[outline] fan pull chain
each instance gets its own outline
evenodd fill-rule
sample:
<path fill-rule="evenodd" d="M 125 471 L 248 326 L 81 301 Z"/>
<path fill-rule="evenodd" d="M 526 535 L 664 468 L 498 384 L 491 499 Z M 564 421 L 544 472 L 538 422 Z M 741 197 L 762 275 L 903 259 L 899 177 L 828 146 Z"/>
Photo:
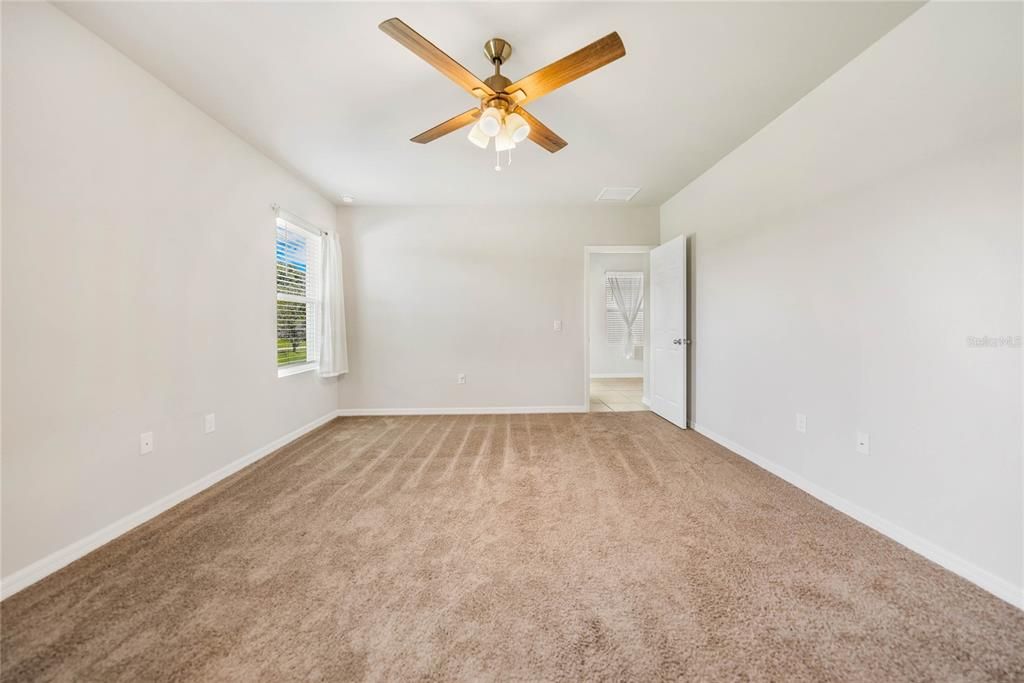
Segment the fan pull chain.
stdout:
<path fill-rule="evenodd" d="M 499 171 L 499 173 L 502 169 L 502 168 L 500 164 L 500 153 L 497 149 L 497 145 L 495 145 L 496 155 L 496 165 L 494 168 L 495 171 Z"/>

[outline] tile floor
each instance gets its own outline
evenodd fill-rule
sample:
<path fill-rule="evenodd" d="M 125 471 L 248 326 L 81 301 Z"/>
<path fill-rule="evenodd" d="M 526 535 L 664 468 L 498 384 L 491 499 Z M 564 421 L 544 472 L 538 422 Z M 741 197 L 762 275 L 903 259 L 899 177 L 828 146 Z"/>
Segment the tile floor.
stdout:
<path fill-rule="evenodd" d="M 593 378 L 590 385 L 590 412 L 624 412 L 647 411 L 648 407 L 642 403 L 643 380 L 639 378 L 613 378 L 601 379 Z"/>

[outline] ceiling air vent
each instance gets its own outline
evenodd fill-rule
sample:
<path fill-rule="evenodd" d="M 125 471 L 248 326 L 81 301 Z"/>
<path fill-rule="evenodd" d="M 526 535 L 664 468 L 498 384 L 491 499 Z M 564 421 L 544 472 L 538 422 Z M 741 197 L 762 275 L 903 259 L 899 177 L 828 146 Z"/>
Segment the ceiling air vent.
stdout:
<path fill-rule="evenodd" d="M 628 202 L 639 192 L 640 188 L 632 187 L 607 187 L 602 189 L 596 199 L 599 202 Z"/>

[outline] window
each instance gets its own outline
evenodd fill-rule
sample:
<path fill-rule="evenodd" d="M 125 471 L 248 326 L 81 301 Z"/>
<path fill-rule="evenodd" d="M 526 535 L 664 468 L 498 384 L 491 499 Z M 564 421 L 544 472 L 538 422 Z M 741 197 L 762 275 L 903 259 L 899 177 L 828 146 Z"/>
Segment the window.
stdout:
<path fill-rule="evenodd" d="M 314 367 L 318 357 L 317 338 L 317 316 L 321 294 L 321 281 L 319 271 L 321 236 L 278 217 L 276 245 L 277 317 L 277 362 L 280 374 Z"/>
<path fill-rule="evenodd" d="M 619 283 L 622 290 L 624 300 L 628 304 L 641 299 L 641 306 L 632 326 L 633 337 L 635 346 L 642 346 L 644 342 L 645 304 L 642 300 L 643 296 L 643 272 L 612 272 L 605 272 L 606 312 L 606 332 L 608 344 L 622 346 L 626 340 L 626 324 L 620 312 L 615 298 L 612 291 L 611 278 L 615 278 Z"/>

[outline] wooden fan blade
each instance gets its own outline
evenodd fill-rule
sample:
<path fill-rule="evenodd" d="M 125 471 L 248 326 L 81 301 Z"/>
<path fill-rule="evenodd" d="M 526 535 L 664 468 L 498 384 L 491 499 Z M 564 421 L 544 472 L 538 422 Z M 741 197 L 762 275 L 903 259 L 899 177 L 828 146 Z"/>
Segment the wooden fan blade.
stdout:
<path fill-rule="evenodd" d="M 456 116 L 410 139 L 413 142 L 425 144 L 472 123 L 481 115 L 479 108 L 474 108 Z"/>
<path fill-rule="evenodd" d="M 524 109 L 518 108 L 516 111 L 526 120 L 530 127 L 529 139 L 543 148 L 552 153 L 557 152 L 566 146 L 567 142 L 555 133 L 545 125 Z"/>
<path fill-rule="evenodd" d="M 534 100 L 589 73 L 625 55 L 625 48 L 617 32 L 612 33 L 571 54 L 513 83 L 504 89 L 506 93 L 513 93 L 518 90 L 523 90 L 526 96 L 518 101 L 521 104 Z"/>
<path fill-rule="evenodd" d="M 381 23 L 379 27 L 383 32 L 424 60 L 464 89 L 472 94 L 474 89 L 481 90 L 487 95 L 495 94 L 491 88 L 465 68 L 399 19 L 391 18 Z"/>

